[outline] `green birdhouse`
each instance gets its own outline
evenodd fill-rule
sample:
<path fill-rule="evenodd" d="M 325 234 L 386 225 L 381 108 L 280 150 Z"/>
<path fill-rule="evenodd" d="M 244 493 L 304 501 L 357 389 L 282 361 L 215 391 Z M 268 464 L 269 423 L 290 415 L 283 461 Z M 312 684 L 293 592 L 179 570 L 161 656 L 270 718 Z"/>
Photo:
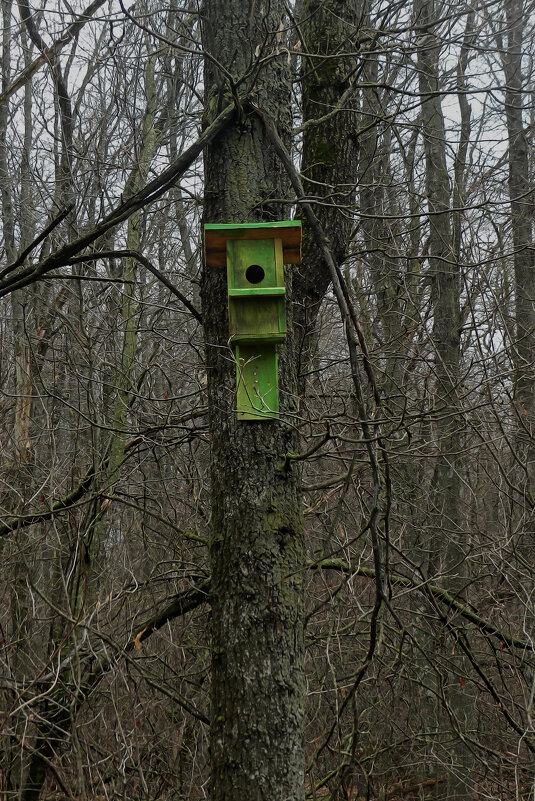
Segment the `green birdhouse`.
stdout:
<path fill-rule="evenodd" d="M 236 357 L 237 397 L 237 415 L 239 420 L 266 420 L 278 418 L 279 406 L 277 345 L 285 340 L 286 332 L 286 317 L 284 271 L 284 263 L 298 263 L 300 259 L 301 225 L 299 221 L 285 221 L 270 223 L 226 225 L 205 224 L 205 260 L 208 267 L 227 267 L 227 279 L 230 341 Z"/>

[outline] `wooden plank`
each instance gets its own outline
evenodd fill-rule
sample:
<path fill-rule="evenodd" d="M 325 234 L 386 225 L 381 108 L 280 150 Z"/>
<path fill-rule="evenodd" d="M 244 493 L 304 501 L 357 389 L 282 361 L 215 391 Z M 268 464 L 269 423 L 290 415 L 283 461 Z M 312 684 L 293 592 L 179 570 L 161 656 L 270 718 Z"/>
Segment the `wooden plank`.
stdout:
<path fill-rule="evenodd" d="M 247 288 L 229 289 L 228 292 L 229 296 L 234 297 L 272 296 L 285 295 L 285 287 L 268 287 L 266 288 Z"/>
<path fill-rule="evenodd" d="M 243 344 L 236 346 L 237 375 L 237 394 L 236 403 L 238 420 L 267 421 L 279 418 L 278 375 L 277 347 L 273 344 L 254 343 L 249 345 Z"/>
<path fill-rule="evenodd" d="M 278 239 L 282 240 L 284 263 L 293 264 L 299 263 L 301 259 L 301 222 L 297 220 L 265 223 L 225 224 L 208 224 L 204 225 L 205 251 L 205 264 L 209 267 L 226 267 L 226 244 L 228 240 L 248 239 L 253 240 Z"/>

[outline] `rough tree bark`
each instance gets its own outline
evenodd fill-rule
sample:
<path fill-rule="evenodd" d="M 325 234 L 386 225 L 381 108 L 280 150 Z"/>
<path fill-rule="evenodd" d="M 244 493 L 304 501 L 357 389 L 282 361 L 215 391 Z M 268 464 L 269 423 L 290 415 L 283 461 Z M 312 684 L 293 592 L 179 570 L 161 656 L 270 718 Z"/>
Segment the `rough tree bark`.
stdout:
<path fill-rule="evenodd" d="M 288 338 L 279 351 L 281 421 L 237 422 L 235 411 L 235 369 L 228 339 L 226 274 L 223 269 L 205 268 L 202 289 L 210 421 L 212 531 L 210 549 L 212 577 L 212 672 L 211 757 L 213 801 L 254 801 L 277 799 L 296 801 L 303 798 L 303 635 L 302 606 L 303 532 L 298 469 L 280 470 L 286 453 L 297 448 L 292 418 L 296 411 L 296 373 L 291 315 L 291 275 L 287 273 Z M 209 0 L 203 14 L 203 46 L 208 55 L 205 62 L 205 119 L 208 123 L 235 94 L 235 82 L 275 118 L 282 132 L 289 133 L 289 68 L 287 51 L 283 50 L 284 2 L 276 0 L 265 6 L 240 0 Z M 287 207 L 279 201 L 287 194 L 281 168 L 258 118 L 245 116 L 236 98 L 236 121 L 205 152 L 205 223 L 279 220 L 288 216 Z"/>
<path fill-rule="evenodd" d="M 303 37 L 302 47 L 305 54 L 302 61 L 301 80 L 303 103 L 303 152 L 301 169 L 304 189 L 308 196 L 319 199 L 317 215 L 330 240 L 331 252 L 339 265 L 347 256 L 353 215 L 347 210 L 354 204 L 358 152 L 357 131 L 357 63 L 355 57 L 346 54 L 358 47 L 358 29 L 368 0 L 303 0 L 299 30 Z M 320 306 L 330 283 L 329 273 L 313 235 L 304 224 L 302 268 L 299 272 L 295 319 L 301 356 L 301 371 L 306 371 L 317 342 L 316 324 Z"/>
<path fill-rule="evenodd" d="M 533 191 L 528 158 L 529 147 L 527 134 L 523 119 L 523 96 L 522 55 L 525 13 L 523 0 L 507 0 L 505 7 L 507 30 L 507 48 L 502 47 L 505 78 L 505 112 L 508 140 L 509 190 L 512 236 L 514 248 L 513 262 L 514 266 L 516 336 L 514 350 L 515 372 L 515 397 L 519 412 L 519 441 L 526 464 L 530 490 L 532 494 L 535 475 L 533 437 L 532 431 L 535 418 L 534 368 L 535 362 L 535 309 L 533 297 L 533 274 L 535 266 L 535 254 L 532 245 L 534 215 L 533 210 Z"/>
<path fill-rule="evenodd" d="M 525 606 L 525 629 L 532 643 L 535 637 L 534 571 L 529 569 L 533 559 L 533 508 L 535 501 L 535 443 L 534 436 L 535 414 L 535 321 L 534 283 L 535 253 L 533 246 L 533 234 L 535 218 L 533 207 L 533 179 L 530 173 L 528 136 L 523 117 L 525 88 L 522 67 L 524 30 L 528 16 L 524 0 L 506 0 L 505 7 L 507 30 L 507 48 L 501 46 L 505 76 L 505 106 L 508 141 L 508 159 L 509 171 L 508 182 L 512 235 L 514 250 L 513 258 L 514 270 L 516 335 L 513 354 L 515 371 L 514 394 L 517 407 L 517 436 L 518 452 L 525 471 L 521 484 L 521 491 L 526 494 L 525 517 L 521 524 L 520 548 L 527 570 L 523 570 L 523 598 Z M 528 667 L 527 673 L 531 686 L 535 687 L 534 671 Z M 529 719 L 533 703 L 533 690 L 527 711 Z"/>
<path fill-rule="evenodd" d="M 433 342 L 435 353 L 435 433 L 437 453 L 433 480 L 431 536 L 422 546 L 421 561 L 424 575 L 443 582 L 452 594 L 463 597 L 466 581 L 466 555 L 462 539 L 461 506 L 460 424 L 458 418 L 458 391 L 460 376 L 460 288 L 459 265 L 455 257 L 450 201 L 450 185 L 446 159 L 446 132 L 441 102 L 439 72 L 441 45 L 437 29 L 441 6 L 433 0 L 415 0 L 414 5 L 423 142 L 425 157 L 425 186 L 429 220 L 429 263 L 433 317 Z M 468 693 L 459 688 L 459 673 L 462 663 L 461 656 L 452 657 L 456 646 L 452 644 L 452 654 L 447 681 L 435 684 L 436 680 L 429 674 L 425 682 L 448 712 L 448 718 L 437 712 L 437 736 L 445 727 L 444 748 L 449 764 L 447 782 L 437 784 L 437 797 L 460 801 L 471 798 L 472 757 L 462 738 L 470 729 L 471 704 Z M 428 648 L 441 647 L 432 636 Z M 430 731 L 436 727 L 429 720 Z"/>

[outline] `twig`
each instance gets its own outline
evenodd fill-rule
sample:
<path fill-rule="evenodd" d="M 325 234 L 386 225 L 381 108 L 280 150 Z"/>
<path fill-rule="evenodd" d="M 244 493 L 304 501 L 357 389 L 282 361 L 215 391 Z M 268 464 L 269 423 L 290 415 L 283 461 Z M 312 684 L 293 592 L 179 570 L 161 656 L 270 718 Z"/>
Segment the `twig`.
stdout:
<path fill-rule="evenodd" d="M 173 294 L 185 305 L 199 323 L 202 324 L 202 317 L 200 313 L 186 297 L 168 280 L 164 274 L 160 271 L 145 257 L 137 251 L 133 250 L 114 250 L 110 251 L 95 252 L 75 257 L 69 261 L 70 265 L 81 263 L 85 261 L 108 258 L 130 258 L 136 260 L 154 275 Z"/>
<path fill-rule="evenodd" d="M 86 23 L 105 2 L 105 0 L 94 0 L 85 11 L 80 14 L 78 19 L 70 24 L 60 38 L 50 46 L 44 49 L 40 55 L 20 73 L 14 81 L 9 85 L 5 91 L 0 94 L 0 105 L 5 104 L 9 98 L 27 83 L 39 69 L 47 63 L 55 60 L 61 51 L 77 34 Z"/>
<path fill-rule="evenodd" d="M 526 651 L 535 651 L 535 645 L 526 640 L 507 634 L 475 613 L 470 607 L 458 600 L 445 589 L 437 585 L 417 582 L 406 576 L 395 575 L 390 577 L 390 581 L 394 585 L 412 588 L 441 602 L 477 627 L 484 634 L 494 637 L 504 645 L 509 647 Z M 308 567 L 317 570 L 336 570 L 347 574 L 363 576 L 371 579 L 375 578 L 375 570 L 361 565 L 354 567 L 348 562 L 342 559 L 329 558 L 314 562 L 308 562 Z"/>
<path fill-rule="evenodd" d="M 14 262 L 7 266 L 4 270 L 0 272 L 0 280 L 13 271 L 22 264 L 31 251 L 33 250 L 61 223 L 74 207 L 74 204 L 70 204 L 65 209 L 61 210 L 58 214 L 33 241 L 23 251 Z"/>
<path fill-rule="evenodd" d="M 9 279 L 0 281 L 0 298 L 15 290 L 28 286 L 54 270 L 71 263 L 73 259 L 105 233 L 127 219 L 137 211 L 158 199 L 169 190 L 191 165 L 203 150 L 230 122 L 236 114 L 235 105 L 233 103 L 228 105 L 188 148 L 163 172 L 139 191 L 113 209 L 99 224 L 78 238 L 71 241 L 39 263 L 30 267 Z"/>

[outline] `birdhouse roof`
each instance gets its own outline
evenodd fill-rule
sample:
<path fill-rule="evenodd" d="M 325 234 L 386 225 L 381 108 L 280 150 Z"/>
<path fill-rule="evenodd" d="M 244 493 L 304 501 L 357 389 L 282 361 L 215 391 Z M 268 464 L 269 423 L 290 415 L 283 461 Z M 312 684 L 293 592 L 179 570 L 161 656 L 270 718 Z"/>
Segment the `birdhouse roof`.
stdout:
<path fill-rule="evenodd" d="M 227 224 L 208 224 L 204 225 L 205 253 L 205 262 L 207 267 L 226 267 L 226 244 L 228 240 L 239 240 L 243 239 L 252 240 L 281 239 L 283 247 L 283 257 L 284 263 L 292 264 L 299 263 L 301 258 L 301 222 L 297 220 L 262 223 Z"/>

